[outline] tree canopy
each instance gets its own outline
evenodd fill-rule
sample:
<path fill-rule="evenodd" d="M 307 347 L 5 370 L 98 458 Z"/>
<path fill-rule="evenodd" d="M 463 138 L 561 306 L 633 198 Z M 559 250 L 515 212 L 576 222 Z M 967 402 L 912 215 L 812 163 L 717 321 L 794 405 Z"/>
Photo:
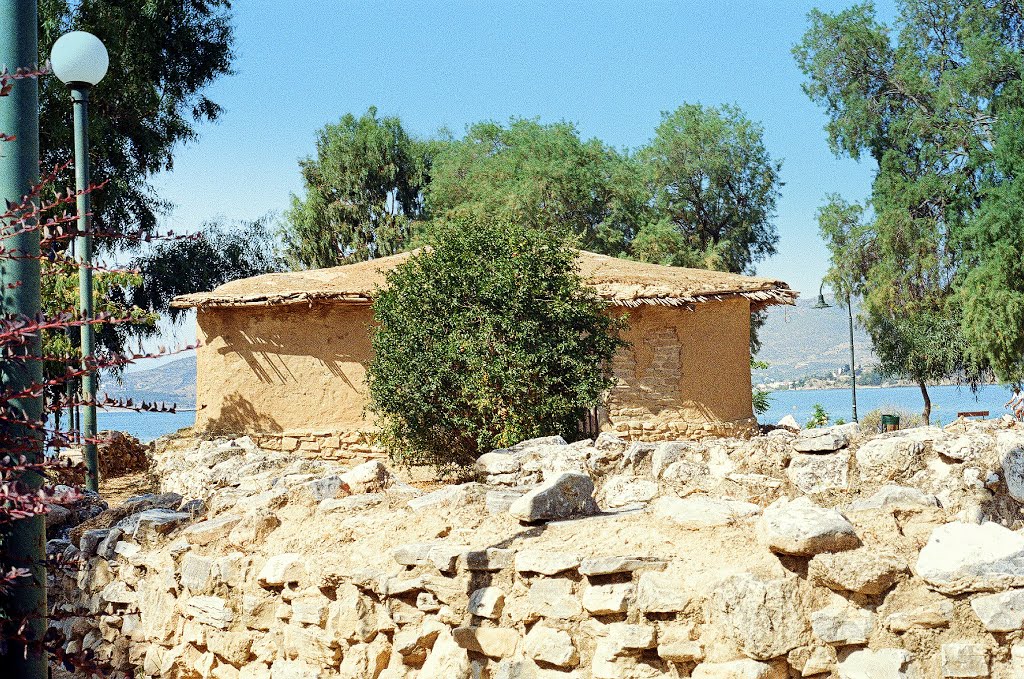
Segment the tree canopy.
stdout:
<path fill-rule="evenodd" d="M 223 109 L 206 95 L 207 87 L 231 71 L 233 35 L 229 0 L 92 0 L 83 3 L 66 0 L 39 0 L 41 63 L 45 63 L 55 39 L 68 30 L 85 30 L 95 34 L 106 44 L 110 57 L 110 74 L 95 87 L 90 99 L 90 161 L 92 178 L 96 183 L 109 182 L 103 191 L 93 194 L 94 222 L 98 231 L 115 232 L 154 231 L 158 215 L 170 206 L 153 191 L 150 181 L 160 171 L 172 169 L 176 148 L 197 138 L 197 124 L 218 119 Z M 73 158 L 72 108 L 67 87 L 53 76 L 40 79 L 40 147 L 42 164 L 53 167 Z"/>
<path fill-rule="evenodd" d="M 1022 16 L 1015 2 L 976 3 L 969 0 L 902 0 L 893 27 L 879 22 L 871 4 L 861 4 L 833 14 L 813 10 L 808 31 L 793 52 L 807 79 L 804 91 L 827 111 L 829 141 L 835 153 L 873 160 L 877 168 L 864 224 L 856 230 L 857 257 L 851 260 L 845 233 L 823 226 L 823 233 L 833 246 L 833 279 L 846 281 L 863 296 L 863 319 L 887 372 L 919 381 L 927 401 L 926 382 L 952 377 L 976 385 L 990 366 L 1005 377 L 1017 373 L 1023 355 L 1010 356 L 1005 339 L 1024 319 L 1011 303 L 988 294 L 960 294 L 1006 272 L 1005 257 L 1014 250 L 1013 226 L 1005 217 L 993 218 L 992 198 L 1007 195 L 1010 176 L 999 166 L 996 150 L 1014 146 L 998 138 L 1011 131 L 1000 123 L 1020 107 Z M 979 307 L 998 303 L 997 312 Z M 988 274 L 978 268 L 988 262 Z"/>
<path fill-rule="evenodd" d="M 397 253 L 407 248 L 412 236 L 413 221 L 421 217 L 423 212 L 422 195 L 427 179 L 429 144 L 422 144 L 409 137 L 396 117 L 378 118 L 376 108 L 372 107 L 359 118 L 347 113 L 338 123 L 325 126 L 317 135 L 315 156 L 304 159 L 300 164 L 305 187 L 305 195 L 292 197 L 292 206 L 286 217 L 287 227 L 284 231 L 286 254 L 294 267 L 325 267 L 348 261 L 358 261 Z"/>

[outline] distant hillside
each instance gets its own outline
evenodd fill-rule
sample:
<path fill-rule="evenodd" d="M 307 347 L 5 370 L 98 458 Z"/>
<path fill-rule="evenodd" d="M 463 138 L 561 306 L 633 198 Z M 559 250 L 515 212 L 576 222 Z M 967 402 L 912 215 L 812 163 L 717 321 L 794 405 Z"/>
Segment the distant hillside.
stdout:
<path fill-rule="evenodd" d="M 119 385 L 112 377 L 102 380 L 100 394 L 105 393 L 114 398 L 131 398 L 136 401 L 177 403 L 180 408 L 195 408 L 196 378 L 196 359 L 194 354 L 150 369 L 124 374 Z"/>
<path fill-rule="evenodd" d="M 756 358 L 770 364 L 769 370 L 755 372 L 754 382 L 790 381 L 811 375 L 826 375 L 849 367 L 849 331 L 847 309 L 837 306 L 825 309 L 813 309 L 816 298 L 800 299 L 795 307 L 787 306 L 770 307 L 767 322 L 760 331 L 762 348 Z M 877 359 L 872 352 L 870 339 L 866 333 L 855 325 L 855 353 L 858 369 L 862 370 L 877 364 Z"/>

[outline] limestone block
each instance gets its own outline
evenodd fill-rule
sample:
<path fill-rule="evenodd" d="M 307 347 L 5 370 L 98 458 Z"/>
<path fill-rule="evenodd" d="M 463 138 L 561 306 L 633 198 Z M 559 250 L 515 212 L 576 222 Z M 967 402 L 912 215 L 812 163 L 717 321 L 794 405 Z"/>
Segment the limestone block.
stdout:
<path fill-rule="evenodd" d="M 319 679 L 320 675 L 319 669 L 312 666 L 302 661 L 295 660 L 277 659 L 272 664 L 270 670 L 270 679 Z"/>
<path fill-rule="evenodd" d="M 429 562 L 430 551 L 440 543 L 437 542 L 428 542 L 424 543 L 413 543 L 398 545 L 392 552 L 393 559 L 401 565 L 410 566 L 424 565 Z"/>
<path fill-rule="evenodd" d="M 604 642 L 614 656 L 622 655 L 637 652 L 656 647 L 657 643 L 657 632 L 655 626 L 648 624 L 637 624 L 618 622 L 607 625 L 606 636 Z"/>
<path fill-rule="evenodd" d="M 825 552 L 840 551 L 857 547 L 860 543 L 853 526 L 838 510 L 820 507 L 804 496 L 788 502 L 783 498 L 766 508 L 759 524 L 762 539 L 772 551 L 790 554 L 808 556 Z"/>
<path fill-rule="evenodd" d="M 609 556 L 582 560 L 578 569 L 581 574 L 589 576 L 596 576 L 620 573 L 633 572 L 641 570 L 663 570 L 667 563 L 664 559 L 644 556 Z"/>
<path fill-rule="evenodd" d="M 870 636 L 873 628 L 873 616 L 870 611 L 857 608 L 847 604 L 837 604 L 812 613 L 810 617 L 812 628 L 816 636 L 824 643 L 839 646 L 865 644 Z"/>
<path fill-rule="evenodd" d="M 974 591 L 991 591 L 1024 586 L 1024 536 L 997 524 L 989 522 L 980 525 L 954 522 L 937 527 L 920 553 L 913 571 L 933 588 L 946 594 L 958 594 Z"/>
<path fill-rule="evenodd" d="M 520 636 L 516 630 L 505 628 L 492 628 L 468 626 L 455 628 L 452 632 L 453 638 L 458 645 L 468 651 L 477 652 L 492 658 L 503 658 L 512 656 L 515 652 Z"/>
<path fill-rule="evenodd" d="M 488 491 L 485 497 L 485 505 L 489 514 L 503 514 L 509 511 L 511 504 L 524 495 L 528 491 L 517 489 L 496 489 Z"/>
<path fill-rule="evenodd" d="M 579 665 L 579 654 L 571 636 L 568 632 L 550 627 L 542 623 L 536 623 L 524 639 L 525 654 L 535 660 L 562 668 L 570 668 Z"/>
<path fill-rule="evenodd" d="M 929 508 L 938 506 L 938 499 L 933 495 L 929 495 L 918 489 L 894 484 L 886 484 L 868 498 L 851 503 L 849 507 L 850 511 L 856 511 L 872 509 L 887 509 L 923 507 Z"/>
<path fill-rule="evenodd" d="M 834 647 L 828 646 L 802 646 L 790 651 L 787 657 L 787 662 L 803 677 L 813 676 L 829 672 L 835 668 L 837 661 L 837 653 Z"/>
<path fill-rule="evenodd" d="M 158 507 L 141 512 L 127 519 L 129 525 L 134 524 L 134 530 L 130 531 L 136 541 L 145 544 L 151 543 L 160 539 L 185 522 L 191 520 L 191 514 Z M 126 526 L 121 526 L 123 530 Z"/>
<path fill-rule="evenodd" d="M 515 554 L 514 550 L 497 548 L 488 548 L 484 550 L 472 550 L 465 553 L 461 560 L 469 571 L 498 571 L 513 566 Z"/>
<path fill-rule="evenodd" d="M 838 674 L 840 679 L 922 679 L 922 674 L 914 661 L 911 653 L 903 649 L 888 648 L 872 650 L 864 649 L 855 651 L 851 653 L 838 663 Z"/>
<path fill-rule="evenodd" d="M 257 577 L 259 584 L 265 587 L 277 587 L 301 581 L 305 575 L 305 569 L 302 555 L 295 553 L 285 553 L 273 556 L 264 564 Z"/>
<path fill-rule="evenodd" d="M 856 549 L 843 552 L 818 554 L 809 562 L 808 577 L 810 581 L 837 591 L 848 591 L 870 595 L 879 595 L 891 588 L 908 569 L 907 564 L 893 552 L 873 547 L 861 547 Z"/>
<path fill-rule="evenodd" d="M 878 481 L 895 480 L 908 477 L 922 466 L 924 446 L 922 442 L 905 436 L 893 436 L 889 438 L 877 438 L 866 442 L 857 449 L 856 460 L 863 477 Z"/>
<path fill-rule="evenodd" d="M 206 545 L 223 539 L 230 534 L 231 530 L 244 518 L 239 514 L 225 514 L 186 527 L 180 534 L 191 544 L 198 545 Z"/>
<path fill-rule="evenodd" d="M 192 553 L 187 553 L 182 560 L 180 570 L 181 585 L 194 594 L 207 594 L 212 588 L 214 562 L 212 558 L 197 555 Z"/>
<path fill-rule="evenodd" d="M 686 578 L 682 573 L 670 570 L 664 571 L 645 571 L 640 573 L 637 587 L 635 604 L 638 610 L 645 613 L 671 613 L 683 611 L 690 602 L 692 597 Z"/>
<path fill-rule="evenodd" d="M 849 485 L 848 473 L 849 469 L 850 454 L 847 450 L 829 454 L 795 453 L 786 472 L 787 476 L 792 484 L 805 493 L 811 494 L 822 493 L 838 489 L 846 489 Z"/>
<path fill-rule="evenodd" d="M 244 664 L 249 658 L 254 637 L 251 633 L 236 630 L 227 632 L 209 630 L 206 635 L 206 642 L 207 648 L 225 661 L 237 666 Z"/>
<path fill-rule="evenodd" d="M 656 497 L 658 493 L 658 485 L 653 481 L 632 476 L 614 476 L 605 483 L 601 493 L 603 500 L 602 504 L 607 508 L 619 508 L 646 504 Z"/>
<path fill-rule="evenodd" d="M 292 611 L 291 622 L 309 625 L 323 626 L 327 617 L 330 600 L 317 590 L 312 590 L 294 597 L 291 602 Z"/>
<path fill-rule="evenodd" d="M 948 627 L 952 621 L 954 613 L 953 603 L 945 599 L 934 601 L 924 605 L 911 608 L 905 611 L 900 611 L 890 614 L 885 621 L 885 626 L 896 633 L 905 632 L 914 628 L 921 628 L 926 629 Z"/>
<path fill-rule="evenodd" d="M 283 629 L 283 647 L 286 657 L 303 661 L 311 665 L 326 669 L 336 666 L 341 658 L 342 651 L 332 643 L 332 639 L 328 633 L 317 627 L 305 627 L 295 624 L 286 624 Z"/>
<path fill-rule="evenodd" d="M 974 677 L 990 677 L 989 666 L 989 650 L 982 644 L 960 642 L 943 644 L 940 651 L 940 661 L 942 676 L 951 678 Z"/>
<path fill-rule="evenodd" d="M 1009 632 L 1024 629 L 1024 589 L 1018 589 L 991 595 L 974 597 L 971 601 L 971 607 L 987 631 L 994 632 Z"/>
<path fill-rule="evenodd" d="M 500 617 L 502 609 L 504 605 L 505 595 L 502 589 L 498 587 L 491 586 L 478 589 L 472 592 L 469 598 L 468 611 L 473 615 L 492 619 Z"/>
<path fill-rule="evenodd" d="M 370 600 L 362 595 L 354 585 L 341 585 L 336 590 L 336 599 L 328 604 L 328 612 L 325 628 L 332 640 L 336 643 L 344 642 L 369 641 L 381 627 L 379 621 L 384 614 L 382 610 L 376 611 Z"/>
<path fill-rule="evenodd" d="M 534 581 L 531 585 L 525 602 L 528 620 L 532 621 L 540 617 L 559 619 L 569 619 L 578 617 L 584 612 L 579 600 L 572 592 L 572 581 L 561 578 L 542 578 Z"/>
<path fill-rule="evenodd" d="M 476 461 L 475 466 L 478 473 L 485 476 L 509 474 L 515 474 L 520 471 L 522 464 L 522 457 L 507 450 L 498 450 L 481 455 Z"/>
<path fill-rule="evenodd" d="M 441 677 L 453 679 L 470 679 L 470 663 L 467 651 L 456 643 L 451 633 L 445 628 L 439 635 L 423 666 L 420 676 L 425 677 Z"/>
<path fill-rule="evenodd" d="M 696 666 L 691 676 L 692 679 L 786 679 L 786 671 L 779 666 L 753 660 L 737 660 L 729 662 L 713 663 L 702 663 Z"/>
<path fill-rule="evenodd" d="M 523 522 L 549 521 L 591 515 L 600 511 L 593 497 L 594 489 L 592 480 L 584 474 L 568 472 L 560 474 L 513 502 L 509 510 L 511 515 Z"/>
<path fill-rule="evenodd" d="M 578 555 L 574 554 L 535 549 L 525 549 L 518 552 L 515 557 L 515 569 L 520 572 L 528 572 L 552 575 L 577 568 L 581 561 Z"/>
<path fill-rule="evenodd" d="M 792 442 L 793 450 L 801 453 L 830 453 L 846 447 L 849 442 L 846 433 L 837 427 L 828 427 L 826 428 L 814 428 L 802 430 Z"/>
<path fill-rule="evenodd" d="M 704 659 L 704 645 L 699 641 L 691 639 L 693 626 L 688 624 L 672 623 L 663 623 L 658 629 L 658 656 L 665 660 L 680 663 L 697 663 Z"/>
<path fill-rule="evenodd" d="M 227 601 L 221 597 L 211 596 L 194 596 L 186 601 L 185 613 L 200 623 L 222 629 L 228 628 L 234 619 L 234 614 Z"/>
<path fill-rule="evenodd" d="M 437 622 L 431 620 L 418 627 L 406 627 L 394 636 L 393 650 L 402 657 L 402 662 L 407 665 L 417 667 L 421 666 L 430 650 L 434 645 L 441 632 L 446 630 L 445 626 Z"/>
<path fill-rule="evenodd" d="M 713 622 L 724 634 L 735 641 L 745 655 L 756 660 L 767 660 L 785 655 L 792 649 L 805 644 L 809 637 L 804 596 L 796 577 L 764 581 L 745 573 L 729 577 L 715 587 L 709 603 Z"/>
<path fill-rule="evenodd" d="M 635 595 L 635 586 L 631 583 L 612 584 L 591 586 L 584 590 L 582 600 L 583 607 L 593 615 L 607 615 L 626 612 Z"/>
<path fill-rule="evenodd" d="M 687 498 L 661 497 L 651 505 L 655 515 L 687 529 L 698 529 L 733 524 L 747 517 L 755 516 L 761 512 L 761 508 L 754 504 L 737 500 L 704 496 L 692 496 Z"/>

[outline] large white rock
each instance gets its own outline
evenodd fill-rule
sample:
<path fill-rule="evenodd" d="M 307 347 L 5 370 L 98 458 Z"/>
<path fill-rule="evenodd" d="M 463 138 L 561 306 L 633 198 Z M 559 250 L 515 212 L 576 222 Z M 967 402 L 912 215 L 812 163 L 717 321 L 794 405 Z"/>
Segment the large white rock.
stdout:
<path fill-rule="evenodd" d="M 583 593 L 582 602 L 585 609 L 593 615 L 608 615 L 626 612 L 635 595 L 635 585 L 628 583 L 620 583 L 589 586 Z"/>
<path fill-rule="evenodd" d="M 808 569 L 808 578 L 811 582 L 822 585 L 837 591 L 847 591 L 871 595 L 882 594 L 895 584 L 903 573 L 907 571 L 907 565 L 896 553 L 870 546 L 842 552 L 819 554 L 810 561 Z"/>
<path fill-rule="evenodd" d="M 812 628 L 815 634 L 821 641 L 831 645 L 840 646 L 859 644 L 865 644 L 870 636 L 873 626 L 873 617 L 872 612 L 846 604 L 836 604 L 812 613 L 810 617 Z"/>
<path fill-rule="evenodd" d="M 537 573 L 545 575 L 552 575 L 577 568 L 580 564 L 580 557 L 575 554 L 537 549 L 525 549 L 518 552 L 515 557 L 515 567 L 517 571 Z"/>
<path fill-rule="evenodd" d="M 987 631 L 994 632 L 1009 632 L 1024 629 L 1024 588 L 985 596 L 974 597 L 971 601 L 971 607 Z"/>
<path fill-rule="evenodd" d="M 579 664 L 579 654 L 569 633 L 543 624 L 538 622 L 524 638 L 524 648 L 527 655 L 536 660 L 563 668 L 574 667 Z"/>
<path fill-rule="evenodd" d="M 286 553 L 273 556 L 264 564 L 257 577 L 258 582 L 265 587 L 277 587 L 300 581 L 304 577 L 305 571 L 302 555 L 295 553 Z"/>
<path fill-rule="evenodd" d="M 848 446 L 848 438 L 842 430 L 834 427 L 827 428 L 814 428 L 801 431 L 792 443 L 793 449 L 798 452 L 811 453 L 827 453 L 835 451 Z"/>
<path fill-rule="evenodd" d="M 1024 536 L 990 521 L 980 525 L 955 522 L 937 527 L 920 553 L 913 571 L 933 588 L 946 594 L 958 594 L 974 591 L 993 591 L 1024 586 Z"/>
<path fill-rule="evenodd" d="M 910 652 L 903 649 L 888 649 L 869 650 L 865 649 L 852 652 L 838 664 L 839 679 L 922 679 L 922 676 Z"/>
<path fill-rule="evenodd" d="M 658 495 L 658 485 L 653 481 L 637 477 L 620 475 L 613 477 L 607 481 L 602 490 L 603 504 L 606 508 L 617 508 L 645 504 Z"/>
<path fill-rule="evenodd" d="M 704 496 L 692 496 L 687 498 L 667 497 L 660 498 L 651 505 L 655 515 L 687 529 L 696 529 L 733 524 L 744 518 L 754 516 L 761 512 L 761 508 L 757 505 L 747 502 L 725 498 L 719 498 Z"/>
<path fill-rule="evenodd" d="M 856 460 L 864 477 L 876 480 L 893 480 L 910 475 L 922 465 L 922 458 L 924 443 L 908 436 L 890 436 L 892 437 L 874 439 L 866 442 L 857 450 Z"/>
<path fill-rule="evenodd" d="M 745 573 L 727 578 L 714 587 L 709 603 L 713 625 L 726 636 L 734 640 L 745 655 L 756 660 L 768 660 L 782 656 L 809 640 L 805 601 L 798 579 L 794 577 L 764 581 Z"/>
<path fill-rule="evenodd" d="M 820 493 L 849 487 L 848 474 L 850 459 L 850 453 L 844 450 L 839 452 L 824 454 L 798 453 L 794 454 L 786 473 L 791 483 L 805 493 Z"/>
<path fill-rule="evenodd" d="M 358 465 L 339 476 L 352 493 L 369 493 L 382 491 L 392 483 L 392 477 L 386 466 L 380 460 L 374 460 Z"/>
<path fill-rule="evenodd" d="M 513 502 L 509 510 L 512 516 L 524 522 L 547 521 L 592 515 L 598 513 L 599 509 L 593 497 L 594 487 L 592 480 L 585 474 L 568 472 L 560 474 Z"/>
<path fill-rule="evenodd" d="M 819 507 L 804 495 L 792 501 L 782 498 L 765 509 L 759 524 L 762 539 L 773 552 L 806 556 L 855 548 L 860 544 L 853 525 L 836 509 Z"/>

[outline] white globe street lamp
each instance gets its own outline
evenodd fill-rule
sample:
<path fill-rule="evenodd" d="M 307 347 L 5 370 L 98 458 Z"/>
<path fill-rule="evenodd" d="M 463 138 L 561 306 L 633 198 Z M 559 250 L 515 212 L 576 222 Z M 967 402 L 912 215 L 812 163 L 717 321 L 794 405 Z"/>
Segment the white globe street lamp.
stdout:
<path fill-rule="evenodd" d="M 96 445 L 97 426 L 96 409 L 96 372 L 92 362 L 94 351 L 94 338 L 93 327 L 88 321 L 93 317 L 92 290 L 92 248 L 89 185 L 88 137 L 88 102 L 90 89 L 102 80 L 109 66 L 109 58 L 106 48 L 96 36 L 84 31 L 74 31 L 60 37 L 53 45 L 50 61 L 54 74 L 69 87 L 74 105 L 75 162 L 78 218 L 78 231 L 74 246 L 79 269 L 80 314 L 85 323 L 80 327 L 83 375 L 82 382 L 83 417 L 81 426 L 83 455 L 87 469 L 87 489 L 98 492 L 99 473 Z"/>

